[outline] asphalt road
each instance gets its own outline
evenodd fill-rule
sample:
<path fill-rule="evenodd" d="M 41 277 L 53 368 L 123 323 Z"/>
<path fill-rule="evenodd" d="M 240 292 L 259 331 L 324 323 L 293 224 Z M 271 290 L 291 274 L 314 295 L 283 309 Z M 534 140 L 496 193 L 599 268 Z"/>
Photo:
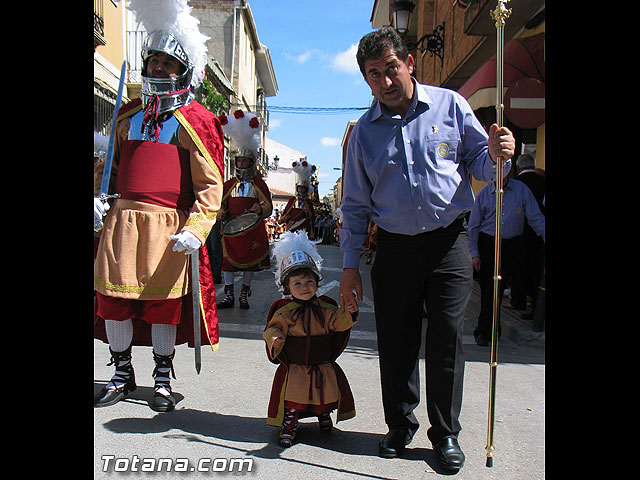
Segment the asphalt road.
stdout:
<path fill-rule="evenodd" d="M 269 306 L 279 296 L 272 271 L 259 272 L 254 277 L 249 310 L 229 309 L 220 312 L 220 346 L 218 352 L 202 347 L 202 369 L 199 375 L 195 372 L 193 350 L 184 345 L 178 346 L 174 363 L 177 379 L 171 383 L 178 402 L 175 411 L 157 414 L 147 406 L 153 395 L 153 361 L 150 347 L 134 347 L 133 360 L 138 388 L 124 400 L 111 407 L 94 409 L 94 478 L 190 478 L 241 477 L 267 479 L 433 479 L 452 476 L 439 467 L 426 433 L 429 424 L 424 405 L 424 362 L 421 362 L 422 402 L 416 411 L 421 427 L 401 459 L 384 459 L 377 456 L 377 445 L 387 429 L 383 419 L 372 299 L 369 277 L 370 268 L 363 261 L 361 267 L 365 295 L 359 323 L 353 329 L 349 345 L 338 361 L 348 378 L 355 398 L 357 414 L 355 418 L 339 423 L 328 433 L 319 431 L 317 423 L 311 419 L 302 420 L 294 445 L 286 450 L 278 445 L 278 429 L 266 424 L 267 403 L 276 366 L 268 361 L 261 335 Z M 545 478 L 545 343 L 527 342 L 516 343 L 506 338 L 500 341 L 497 372 L 494 467 L 486 468 L 489 384 L 489 348 L 476 346 L 472 336 L 475 320 L 470 313 L 465 322 L 465 383 L 459 442 L 466 456 L 466 465 L 454 476 L 463 479 L 537 480 Z M 337 299 L 341 268 L 341 255 L 338 246 L 318 245 L 324 264 L 321 292 Z M 99 390 L 113 374 L 107 345 L 94 339 L 94 391 Z M 222 286 L 215 291 L 222 296 Z"/>

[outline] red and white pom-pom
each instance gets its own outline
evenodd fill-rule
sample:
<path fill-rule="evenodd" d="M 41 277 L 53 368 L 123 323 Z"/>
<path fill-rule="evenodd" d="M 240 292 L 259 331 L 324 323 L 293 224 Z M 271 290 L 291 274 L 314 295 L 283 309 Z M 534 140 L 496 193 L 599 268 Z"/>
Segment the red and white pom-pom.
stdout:
<path fill-rule="evenodd" d="M 230 136 L 234 145 L 238 150 L 243 151 L 250 150 L 248 151 L 257 152 L 261 145 L 261 141 L 258 127 L 259 121 L 255 114 L 238 109 L 228 116 L 224 116 L 227 122 L 223 122 L 220 115 L 223 131 L 226 135 Z"/>
<path fill-rule="evenodd" d="M 297 161 L 293 162 L 293 169 L 296 175 L 296 185 L 303 185 L 310 189 L 310 180 L 312 175 L 316 168 L 314 165 L 310 165 L 305 159 L 300 162 Z"/>

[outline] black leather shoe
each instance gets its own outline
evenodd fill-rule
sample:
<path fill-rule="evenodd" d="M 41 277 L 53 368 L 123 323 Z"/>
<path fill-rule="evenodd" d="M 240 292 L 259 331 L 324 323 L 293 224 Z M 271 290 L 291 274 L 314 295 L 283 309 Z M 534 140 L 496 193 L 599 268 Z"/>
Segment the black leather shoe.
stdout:
<path fill-rule="evenodd" d="M 94 407 L 105 407 L 113 405 L 117 403 L 125 397 L 129 392 L 133 392 L 136 388 L 135 380 L 130 379 L 127 383 L 116 389 L 108 389 L 105 387 L 98 393 L 94 399 Z"/>
<path fill-rule="evenodd" d="M 379 456 L 385 458 L 396 458 L 412 440 L 413 434 L 406 428 L 390 428 L 389 432 L 384 437 L 379 444 Z"/>
<path fill-rule="evenodd" d="M 109 389 L 105 386 L 101 390 L 94 398 L 94 407 L 105 407 L 113 405 L 117 403 L 125 397 L 128 393 L 132 392 L 136 389 L 135 374 L 131 361 L 131 345 L 127 350 L 120 352 L 115 352 L 109 347 L 111 355 L 111 359 L 107 366 L 112 365 L 116 365 L 116 371 L 112 380 L 118 387 Z"/>
<path fill-rule="evenodd" d="M 489 340 L 487 336 L 481 333 L 476 335 L 475 336 L 475 340 L 477 345 L 482 346 L 488 346 Z"/>
<path fill-rule="evenodd" d="M 168 412 L 174 410 L 176 402 L 174 397 L 172 395 L 166 396 L 156 393 L 153 398 L 149 405 L 151 409 L 157 412 Z"/>
<path fill-rule="evenodd" d="M 462 468 L 465 460 L 465 456 L 462 451 L 455 436 L 448 436 L 433 444 L 433 449 L 442 467 L 448 470 L 458 470 Z"/>

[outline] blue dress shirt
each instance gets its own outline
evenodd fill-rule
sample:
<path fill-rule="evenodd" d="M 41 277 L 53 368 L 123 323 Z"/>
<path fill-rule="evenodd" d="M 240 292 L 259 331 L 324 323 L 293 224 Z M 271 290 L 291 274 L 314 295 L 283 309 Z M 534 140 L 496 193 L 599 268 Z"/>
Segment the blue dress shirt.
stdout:
<path fill-rule="evenodd" d="M 531 191 L 523 182 L 513 179 L 509 179 L 507 184 L 503 187 L 502 204 L 502 215 L 501 238 L 507 239 L 516 237 L 523 234 L 525 218 L 534 231 L 545 240 L 545 217 L 541 212 L 536 200 Z M 495 183 L 490 183 L 481 189 L 472 208 L 468 224 L 469 248 L 472 258 L 479 257 L 478 242 L 479 231 L 495 238 L 496 198 L 496 188 Z"/>
<path fill-rule="evenodd" d="M 380 227 L 390 232 L 408 235 L 415 235 L 448 226 L 460 215 L 471 210 L 474 200 L 470 176 L 489 182 L 495 178 L 495 165 L 488 153 L 488 136 L 466 100 L 458 93 L 447 89 L 419 84 L 413 79 L 415 89 L 412 104 L 404 116 L 392 114 L 377 100 L 360 119 L 350 134 L 344 170 L 342 203 L 343 223 L 340 232 L 340 244 L 343 251 L 343 268 L 357 268 L 370 217 Z M 511 159 L 504 164 L 504 176 L 510 171 Z"/>

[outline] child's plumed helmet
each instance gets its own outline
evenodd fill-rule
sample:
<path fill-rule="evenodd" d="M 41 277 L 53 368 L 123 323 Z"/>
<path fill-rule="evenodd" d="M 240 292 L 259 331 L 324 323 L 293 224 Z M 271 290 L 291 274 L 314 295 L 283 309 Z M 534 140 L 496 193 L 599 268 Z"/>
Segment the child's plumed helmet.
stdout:
<path fill-rule="evenodd" d="M 309 269 L 316 275 L 319 282 L 322 278 L 320 272 L 323 260 L 317 251 L 315 244 L 309 240 L 305 230 L 299 230 L 294 232 L 287 231 L 282 234 L 279 241 L 274 246 L 272 255 L 276 262 L 276 267 L 275 271 L 276 283 L 280 291 L 286 294 L 289 293 L 287 286 L 288 277 L 296 271 L 303 269 Z"/>

